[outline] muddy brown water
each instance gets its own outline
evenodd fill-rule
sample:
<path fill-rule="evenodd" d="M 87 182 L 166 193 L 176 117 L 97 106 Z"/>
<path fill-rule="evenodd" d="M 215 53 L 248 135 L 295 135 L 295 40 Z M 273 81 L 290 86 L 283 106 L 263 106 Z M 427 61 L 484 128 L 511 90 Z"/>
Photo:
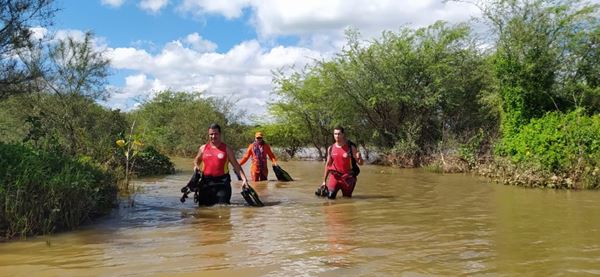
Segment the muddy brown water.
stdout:
<path fill-rule="evenodd" d="M 330 201 L 313 195 L 322 175 L 322 162 L 284 162 L 280 164 L 297 180 L 287 183 L 276 181 L 272 171 L 269 176 L 271 181 L 252 183 L 267 206 L 259 208 L 246 206 L 240 194 L 240 183 L 234 180 L 232 205 L 197 209 L 191 201 L 179 203 L 180 189 L 191 176 L 191 160 L 177 159 L 175 164 L 183 170 L 174 175 L 136 180 L 135 185 L 140 189 L 131 201 L 124 201 L 112 215 L 99 219 L 75 231 L 0 244 L 0 276 L 199 276 L 261 276 L 522 276 L 579 276 L 600 275 L 600 194 L 596 191 L 562 191 L 518 188 L 491 183 L 485 178 L 462 174 L 446 175 L 430 173 L 420 169 L 398 169 L 375 166 L 363 166 L 353 198 Z"/>

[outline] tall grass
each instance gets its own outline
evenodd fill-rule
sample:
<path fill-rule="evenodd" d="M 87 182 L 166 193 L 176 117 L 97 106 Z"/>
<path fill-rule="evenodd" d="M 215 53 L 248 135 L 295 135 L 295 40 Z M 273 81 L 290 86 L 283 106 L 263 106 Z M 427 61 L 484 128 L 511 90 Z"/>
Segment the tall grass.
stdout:
<path fill-rule="evenodd" d="M 91 164 L 81 162 L 57 152 L 36 150 L 20 145 L 0 143 L 0 237 L 9 238 L 17 236 L 24 237 L 32 235 L 50 233 L 55 231 L 72 229 L 89 219 L 108 212 L 115 205 L 117 189 L 115 178 Z"/>

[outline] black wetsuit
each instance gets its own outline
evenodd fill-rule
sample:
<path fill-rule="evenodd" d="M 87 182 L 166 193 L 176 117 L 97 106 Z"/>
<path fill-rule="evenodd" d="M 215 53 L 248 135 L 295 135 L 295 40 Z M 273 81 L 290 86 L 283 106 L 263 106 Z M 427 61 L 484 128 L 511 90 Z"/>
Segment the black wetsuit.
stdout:
<path fill-rule="evenodd" d="M 232 191 L 231 184 L 231 179 L 229 174 L 224 174 L 226 175 L 216 177 L 212 177 L 206 176 L 202 177 L 201 185 L 198 191 L 198 205 L 205 206 L 211 206 L 217 204 L 230 204 L 230 200 Z"/>

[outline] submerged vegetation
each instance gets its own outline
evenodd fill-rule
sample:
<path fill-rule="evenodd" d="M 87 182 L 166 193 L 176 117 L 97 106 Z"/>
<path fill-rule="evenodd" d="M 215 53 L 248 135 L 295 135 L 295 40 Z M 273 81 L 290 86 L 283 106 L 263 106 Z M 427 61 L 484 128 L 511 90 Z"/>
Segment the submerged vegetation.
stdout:
<path fill-rule="evenodd" d="M 117 189 L 116 182 L 114 178 L 96 165 L 66 156 L 60 152 L 36 150 L 20 145 L 0 143 L 0 208 L 0 236 L 7 238 L 17 235 L 23 237 L 41 233 L 48 233 L 56 230 L 71 229 L 96 216 L 105 214 L 113 208 L 115 204 Z"/>

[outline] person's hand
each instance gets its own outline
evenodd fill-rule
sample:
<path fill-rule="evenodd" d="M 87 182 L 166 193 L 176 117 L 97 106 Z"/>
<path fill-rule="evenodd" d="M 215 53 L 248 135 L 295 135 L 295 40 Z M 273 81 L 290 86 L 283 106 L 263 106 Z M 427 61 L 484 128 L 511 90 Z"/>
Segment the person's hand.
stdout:
<path fill-rule="evenodd" d="M 326 182 L 324 180 L 321 185 L 322 187 L 326 186 Z"/>
<path fill-rule="evenodd" d="M 272 165 L 274 166 L 278 166 L 278 163 L 277 162 L 273 162 Z"/>
<path fill-rule="evenodd" d="M 244 180 L 242 183 L 242 187 L 245 187 L 249 185 L 247 180 Z"/>

